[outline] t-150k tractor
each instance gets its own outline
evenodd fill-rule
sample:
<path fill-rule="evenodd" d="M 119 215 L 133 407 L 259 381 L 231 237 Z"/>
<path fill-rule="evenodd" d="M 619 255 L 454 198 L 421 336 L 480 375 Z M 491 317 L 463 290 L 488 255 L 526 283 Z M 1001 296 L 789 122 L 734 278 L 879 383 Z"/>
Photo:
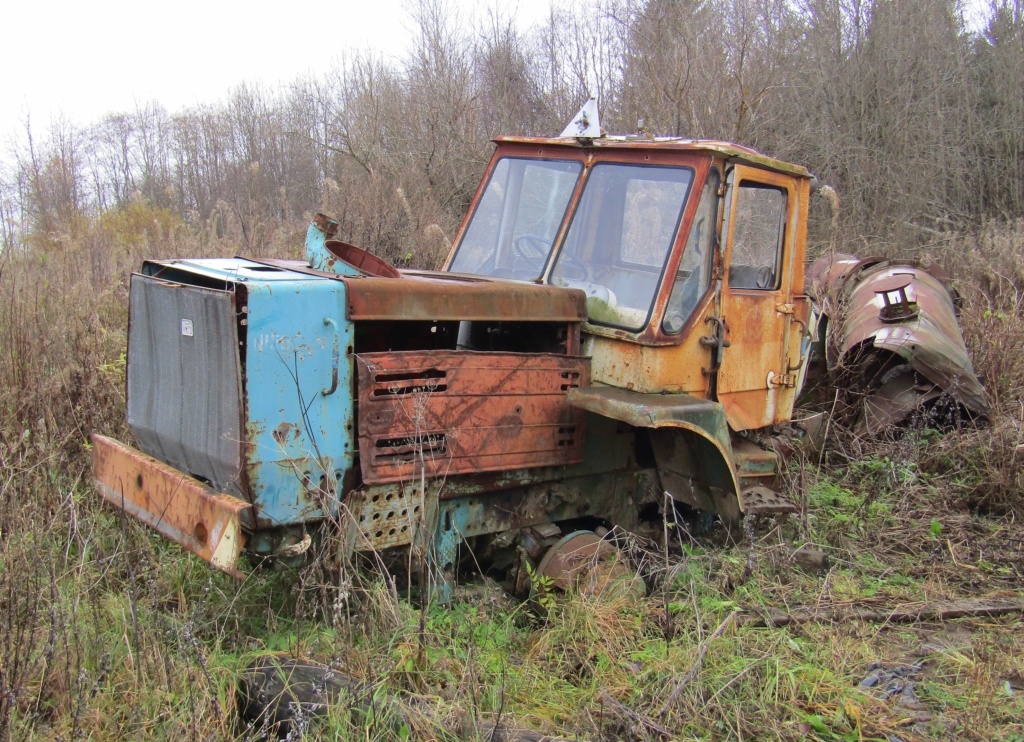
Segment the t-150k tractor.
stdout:
<path fill-rule="evenodd" d="M 191 259 L 146 262 L 131 282 L 126 411 L 137 449 L 97 435 L 94 439 L 95 475 L 105 498 L 225 571 L 237 574 L 242 551 L 257 558 L 295 556 L 313 543 L 333 543 L 338 554 L 406 548 L 440 600 L 448 597 L 462 557 L 499 569 L 520 585 L 538 572 L 563 581 L 576 553 L 594 554 L 605 528 L 644 531 L 678 506 L 703 510 L 732 525 L 746 512 L 787 511 L 794 505 L 773 489 L 780 462 L 771 442 L 773 430 L 790 422 L 811 352 L 815 319 L 805 285 L 806 224 L 813 177 L 804 169 L 725 142 L 586 133 L 555 138 L 501 138 L 441 272 L 401 271 L 335 237 L 338 223 L 318 213 L 306 235 L 307 260 Z"/>

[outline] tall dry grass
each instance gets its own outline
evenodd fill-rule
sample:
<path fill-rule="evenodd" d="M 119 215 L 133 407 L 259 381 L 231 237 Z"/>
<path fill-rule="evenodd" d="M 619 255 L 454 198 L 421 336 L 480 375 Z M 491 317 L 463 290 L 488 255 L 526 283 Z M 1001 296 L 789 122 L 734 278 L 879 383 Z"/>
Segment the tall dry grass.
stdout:
<path fill-rule="evenodd" d="M 1022 475 L 1024 427 L 1024 218 L 1009 222 L 988 223 L 976 233 L 960 235 L 934 245 L 929 252 L 951 275 L 962 298 L 961 324 L 976 373 L 988 393 L 992 407 L 992 418 L 987 426 L 935 439 L 922 451 L 922 470 L 944 478 L 952 494 L 972 508 L 1000 512 L 1024 513 L 1024 479 Z"/>
<path fill-rule="evenodd" d="M 190 230 L 168 212 L 137 203 L 124 210 L 69 225 L 65 233 L 36 236 L 26 251 L 0 257 L 0 630 L 0 739 L 110 739 L 135 738 L 216 739 L 246 734 L 231 726 L 236 663 L 264 648 L 267 634 L 297 635 L 287 622 L 300 616 L 310 620 L 331 613 L 313 604 L 318 580 L 302 575 L 257 575 L 240 584 L 212 574 L 199 562 L 100 505 L 89 479 L 88 435 L 95 430 L 125 438 L 124 385 L 128 278 L 145 258 L 230 255 L 242 252 L 243 236 L 230 220 Z M 1018 456 L 1024 387 L 1024 221 L 934 243 L 930 252 L 955 278 L 964 299 L 962 323 L 975 366 L 994 402 L 991 426 L 888 451 L 891 455 L 910 456 L 921 470 L 944 478 L 950 497 L 982 510 L 1022 511 Z M 420 652 L 419 621 L 386 601 L 370 600 L 362 610 L 361 628 L 335 621 L 332 652 L 401 687 L 433 677 L 416 666 L 405 667 L 409 646 Z M 600 670 L 580 642 L 600 627 L 571 625 L 556 643 L 562 654 L 545 653 L 548 672 L 567 664 Z M 263 254 L 295 257 L 306 224 L 296 222 L 266 235 Z M 467 668 L 465 683 L 446 703 L 472 702 L 473 676 Z M 432 262 L 437 255 L 413 243 L 410 262 Z M 396 231 L 418 206 L 407 201 L 392 224 Z M 438 217 L 430 212 L 415 222 L 420 233 Z M 498 694 L 486 702 L 499 709 L 506 700 Z M 297 638 L 286 650 L 311 649 Z M 687 693 L 686 705 L 698 708 L 700 699 Z M 437 664 L 428 665 L 436 677 L 446 677 Z M 489 669 L 492 680 L 506 671 Z M 521 679 L 518 694 L 530 693 Z M 483 672 L 467 659 L 473 673 Z"/>
<path fill-rule="evenodd" d="M 0 739 L 142 737 L 161 715 L 168 717 L 166 730 L 177 729 L 183 738 L 205 738 L 227 723 L 209 668 L 202 666 L 203 644 L 194 641 L 203 612 L 153 611 L 174 595 L 175 567 L 161 574 L 162 546 L 134 524 L 125 523 L 99 504 L 90 482 L 89 434 L 99 430 L 125 439 L 128 434 L 124 419 L 128 279 L 144 258 L 234 253 L 237 247 L 228 240 L 214 242 L 186 229 L 168 212 L 137 203 L 122 211 L 68 225 L 65 232 L 36 236 L 22 252 L 0 256 L 0 551 Z M 189 706 L 192 712 L 170 711 L 181 704 Z"/>

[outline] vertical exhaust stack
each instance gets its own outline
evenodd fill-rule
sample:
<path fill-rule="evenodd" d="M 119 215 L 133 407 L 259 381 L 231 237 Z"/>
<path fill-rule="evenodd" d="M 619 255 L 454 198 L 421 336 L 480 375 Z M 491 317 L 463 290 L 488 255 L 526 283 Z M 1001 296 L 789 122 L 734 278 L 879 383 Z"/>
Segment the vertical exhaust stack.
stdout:
<path fill-rule="evenodd" d="M 336 235 L 340 226 L 336 220 L 321 213 L 316 213 L 308 228 L 305 243 L 306 258 L 312 268 L 323 271 L 334 272 L 336 258 L 328 249 L 326 243 Z"/>
<path fill-rule="evenodd" d="M 367 251 L 344 242 L 334 239 L 339 230 L 339 224 L 336 220 L 321 213 L 316 213 L 307 231 L 305 244 L 306 258 L 311 268 L 324 272 L 347 276 L 360 276 L 365 275 L 389 278 L 400 278 L 402 273 L 384 260 L 373 255 Z"/>

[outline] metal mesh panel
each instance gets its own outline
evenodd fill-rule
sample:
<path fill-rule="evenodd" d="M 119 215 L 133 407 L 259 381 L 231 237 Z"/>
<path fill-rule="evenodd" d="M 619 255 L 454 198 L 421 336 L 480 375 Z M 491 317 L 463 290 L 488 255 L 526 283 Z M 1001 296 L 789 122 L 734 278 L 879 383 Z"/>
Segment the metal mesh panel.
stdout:
<path fill-rule="evenodd" d="M 206 481 L 219 490 L 245 498 L 243 472 L 243 443 L 238 335 L 232 293 L 199 287 L 175 284 L 135 274 L 131 284 L 128 354 L 128 423 L 143 452 Z"/>

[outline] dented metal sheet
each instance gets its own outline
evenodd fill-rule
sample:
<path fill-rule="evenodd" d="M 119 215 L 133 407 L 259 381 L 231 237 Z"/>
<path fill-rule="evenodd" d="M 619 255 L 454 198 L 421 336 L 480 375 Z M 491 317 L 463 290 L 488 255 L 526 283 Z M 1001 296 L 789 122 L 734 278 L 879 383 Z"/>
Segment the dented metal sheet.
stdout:
<path fill-rule="evenodd" d="M 357 529 L 355 550 L 382 549 L 407 545 L 411 543 L 418 529 L 424 525 L 426 499 L 420 489 L 400 483 L 373 486 L 352 492 L 346 502 L 346 506 L 353 515 Z"/>
<path fill-rule="evenodd" d="M 355 452 L 352 366 L 345 354 L 354 341 L 354 326 L 345 320 L 345 284 L 317 272 L 292 270 L 291 263 L 258 263 L 242 258 L 145 262 L 142 275 L 133 277 L 128 372 L 129 423 L 142 451 L 222 491 L 253 503 L 258 528 L 282 526 L 322 517 L 337 508 L 336 491 L 353 465 Z"/>
<path fill-rule="evenodd" d="M 349 293 L 347 311 L 349 320 L 424 321 L 542 321 L 579 324 L 586 319 L 586 295 L 578 289 L 529 283 L 500 281 L 487 277 L 428 271 L 398 271 L 374 257 L 373 269 L 386 275 L 349 275 L 315 268 L 297 260 L 263 259 L 248 262 L 290 273 L 344 282 Z M 361 250 L 350 245 L 338 249 L 340 243 L 328 242 L 329 247 L 349 255 Z M 396 276 L 415 280 L 399 282 L 393 280 Z M 374 256 L 365 257 L 352 259 L 365 262 Z"/>
<path fill-rule="evenodd" d="M 988 399 L 972 367 L 957 317 L 957 298 L 944 271 L 909 261 L 892 261 L 879 258 L 858 259 L 853 256 L 840 254 L 818 260 L 809 268 L 809 278 L 829 320 L 826 350 L 829 367 L 838 369 L 857 390 L 866 394 L 863 423 L 871 433 L 900 421 L 920 407 L 948 394 L 976 418 L 988 416 Z"/>
<path fill-rule="evenodd" d="M 723 408 L 719 403 L 686 394 L 651 394 L 613 387 L 583 386 L 568 393 L 568 404 L 641 428 L 683 427 L 699 432 L 704 437 L 715 442 L 717 447 L 727 450 L 730 445 L 729 434 Z"/>
<path fill-rule="evenodd" d="M 358 354 L 359 451 L 363 480 L 369 483 L 392 482 L 419 477 L 422 467 L 427 477 L 572 463 L 582 461 L 583 413 L 565 403 L 566 390 L 589 383 L 588 359 L 550 354 L 487 353 L 449 351 Z"/>
<path fill-rule="evenodd" d="M 218 492 L 173 468 L 117 441 L 100 435 L 93 435 L 93 468 L 99 491 L 106 500 L 227 573 L 240 577 L 237 565 L 245 540 L 242 524 L 252 525 L 252 508 L 248 503 L 238 498 Z"/>

